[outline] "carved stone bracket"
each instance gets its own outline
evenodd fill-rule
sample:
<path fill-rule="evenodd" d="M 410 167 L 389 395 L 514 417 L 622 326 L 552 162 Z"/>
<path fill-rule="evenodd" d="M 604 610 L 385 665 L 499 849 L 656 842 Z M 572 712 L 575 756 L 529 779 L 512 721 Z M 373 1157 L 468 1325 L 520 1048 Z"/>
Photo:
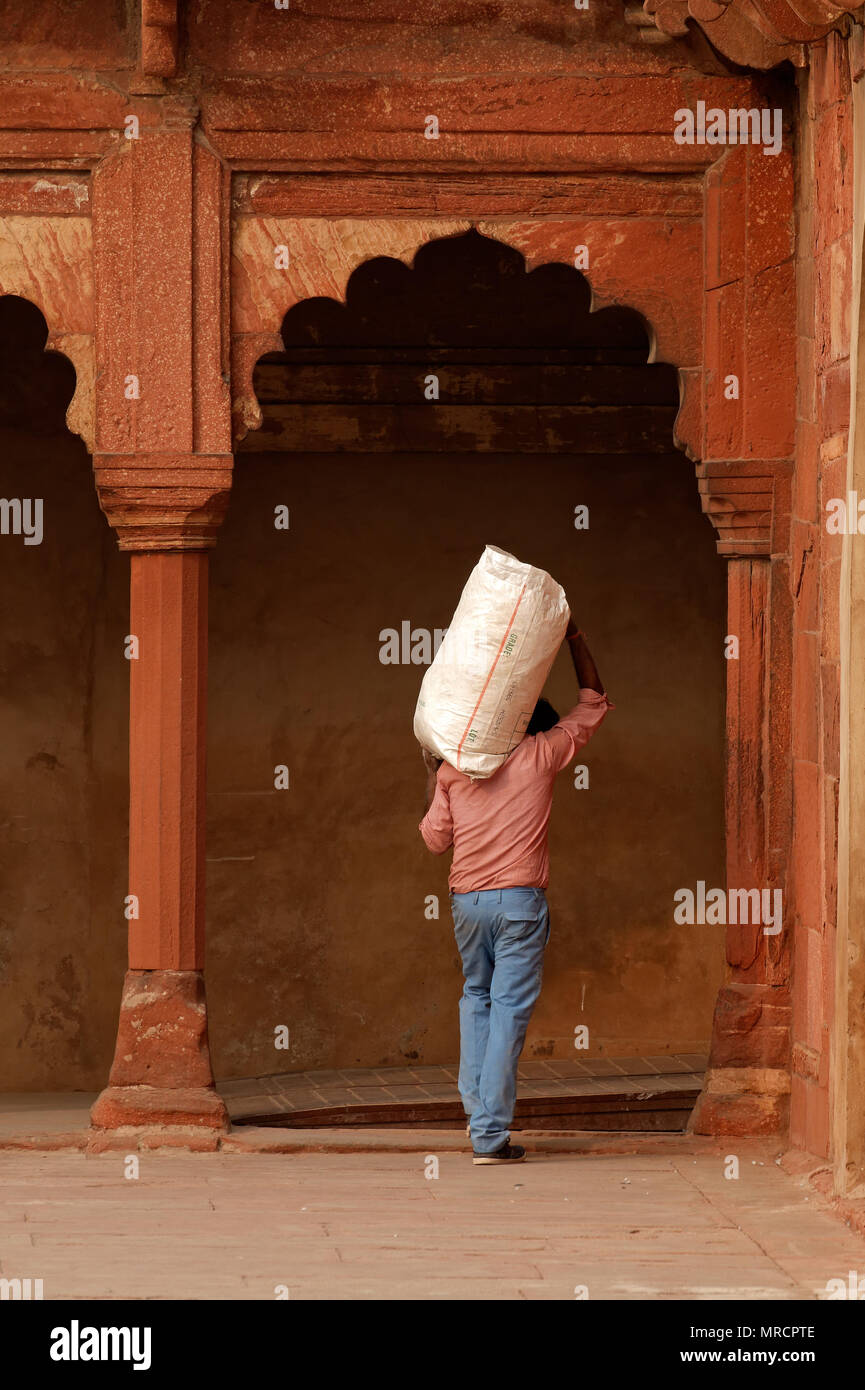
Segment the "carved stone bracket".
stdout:
<path fill-rule="evenodd" d="M 730 461 L 710 460 L 696 464 L 696 471 L 702 509 L 712 522 L 718 535 L 717 548 L 720 555 L 741 557 L 768 555 L 783 542 L 788 518 L 791 464 L 789 460 L 740 460 Z"/>
<path fill-rule="evenodd" d="M 101 507 L 117 534 L 119 549 L 132 551 L 151 550 L 174 551 L 212 548 L 228 505 L 232 477 L 233 455 L 123 455 L 95 454 L 94 459 L 95 479 Z"/>
<path fill-rule="evenodd" d="M 635 14 L 632 7 L 628 18 L 640 26 L 646 36 L 661 34 L 673 38 L 686 36 L 690 20 L 695 22 L 716 49 L 736 63 L 759 69 L 768 69 L 787 59 L 798 66 L 807 65 L 807 45 L 821 40 L 830 32 L 841 27 L 854 15 L 862 18 L 863 0 L 644 0 L 642 11 Z"/>

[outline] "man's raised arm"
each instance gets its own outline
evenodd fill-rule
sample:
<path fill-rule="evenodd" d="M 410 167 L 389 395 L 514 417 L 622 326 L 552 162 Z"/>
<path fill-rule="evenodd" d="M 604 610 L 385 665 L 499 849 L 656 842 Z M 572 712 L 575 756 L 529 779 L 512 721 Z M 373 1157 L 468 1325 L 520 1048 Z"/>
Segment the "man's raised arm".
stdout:
<path fill-rule="evenodd" d="M 580 687 L 590 689 L 600 694 L 604 694 L 604 687 L 584 637 L 571 616 L 564 636 L 569 648 L 577 679 Z"/>

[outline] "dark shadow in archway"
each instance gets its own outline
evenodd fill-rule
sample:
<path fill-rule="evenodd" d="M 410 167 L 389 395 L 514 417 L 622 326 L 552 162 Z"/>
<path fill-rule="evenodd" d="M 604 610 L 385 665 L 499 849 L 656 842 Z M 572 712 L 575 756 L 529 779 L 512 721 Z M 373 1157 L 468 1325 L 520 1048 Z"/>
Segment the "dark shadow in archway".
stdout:
<path fill-rule="evenodd" d="M 612 306 L 590 314 L 591 291 L 584 274 L 562 263 L 549 263 L 528 271 L 524 256 L 514 248 L 473 231 L 432 241 L 419 248 L 411 266 L 393 258 L 379 256 L 361 264 L 349 278 L 344 302 L 322 297 L 306 299 L 293 307 L 283 319 L 282 334 L 286 351 L 308 347 L 401 348 L 412 345 L 444 348 L 525 348 L 532 345 L 577 350 L 586 362 L 611 356 L 646 363 L 649 341 L 642 318 L 634 309 Z"/>
<path fill-rule="evenodd" d="M 578 446 L 582 451 L 607 452 L 611 442 L 605 414 L 617 410 L 616 449 L 668 452 L 679 398 L 676 368 L 659 362 L 648 365 L 649 339 L 643 318 L 631 308 L 609 307 L 590 314 L 590 288 L 583 274 L 562 264 L 548 264 L 528 272 L 521 253 L 474 231 L 429 243 L 420 249 L 411 267 L 387 257 L 363 263 L 348 280 L 345 303 L 323 297 L 303 301 L 287 312 L 282 329 L 284 352 L 261 358 L 253 382 L 264 411 L 263 428 L 245 442 L 244 451 L 279 447 L 293 450 L 427 451 L 439 442 L 446 450 L 547 452 Z M 425 383 L 432 373 L 437 379 L 439 410 L 430 411 Z M 496 408 L 512 411 L 507 429 Z"/>
<path fill-rule="evenodd" d="M 42 313 L 26 299 L 6 295 L 0 298 L 0 800 L 3 810 L 0 867 L 0 1091 L 97 1089 L 110 1063 L 116 1029 L 116 1003 L 123 978 L 125 945 L 120 906 L 125 892 L 128 721 L 127 674 L 122 645 L 128 622 L 128 560 L 120 555 L 95 493 L 90 459 L 84 444 L 66 428 L 65 413 L 75 388 L 75 372 L 68 358 L 45 349 L 47 330 Z"/>

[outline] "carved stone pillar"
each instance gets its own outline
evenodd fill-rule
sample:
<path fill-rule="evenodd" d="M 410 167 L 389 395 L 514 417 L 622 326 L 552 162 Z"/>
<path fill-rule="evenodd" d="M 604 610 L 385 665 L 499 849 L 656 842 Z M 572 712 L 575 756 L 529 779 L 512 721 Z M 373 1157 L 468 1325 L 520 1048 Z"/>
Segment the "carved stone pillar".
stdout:
<path fill-rule="evenodd" d="M 129 965 L 121 1002 L 117 1047 L 108 1086 L 92 1109 L 93 1124 L 102 1127 L 178 1124 L 222 1128 L 228 1126 L 224 1105 L 214 1090 L 209 1056 L 204 985 L 204 871 L 207 633 L 207 552 L 186 550 L 132 553 L 130 636 L 135 644 L 130 666 Z"/>
<path fill-rule="evenodd" d="M 214 1088 L 209 1052 L 204 977 L 205 791 L 208 555 L 227 506 L 232 470 L 227 340 L 228 175 L 218 159 L 195 140 L 196 112 L 185 99 L 141 93 L 129 98 L 140 131 L 125 149 L 103 161 L 94 174 L 94 254 L 97 295 L 97 365 L 95 475 L 100 502 L 124 550 L 131 552 L 130 626 L 127 642 L 130 673 L 129 967 L 123 986 L 117 1044 L 108 1085 L 92 1108 L 96 1129 L 174 1127 L 174 1140 L 182 1142 L 229 1127 L 225 1107 Z"/>

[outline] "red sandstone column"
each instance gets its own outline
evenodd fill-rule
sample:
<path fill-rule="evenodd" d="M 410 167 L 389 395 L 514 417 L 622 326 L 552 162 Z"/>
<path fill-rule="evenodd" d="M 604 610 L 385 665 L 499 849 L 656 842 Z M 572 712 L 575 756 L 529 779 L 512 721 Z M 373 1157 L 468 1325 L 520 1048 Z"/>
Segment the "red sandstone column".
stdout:
<path fill-rule="evenodd" d="M 776 1132 L 786 1126 L 789 1105 L 790 999 L 790 924 L 786 906 L 781 933 L 766 936 L 761 923 L 726 926 L 728 978 L 716 1001 L 708 1073 L 690 1125 L 698 1133 L 762 1134 Z M 773 562 L 767 558 L 731 558 L 728 562 L 728 632 L 739 638 L 739 658 L 727 661 L 726 764 L 727 889 L 781 888 L 772 852 L 771 784 L 778 772 L 772 765 L 770 664 Z M 786 715 L 778 700 L 777 721 L 783 726 Z"/>
<path fill-rule="evenodd" d="M 100 503 L 131 561 L 130 857 L 128 886 L 129 966 L 122 993 L 117 1044 L 108 1086 L 92 1108 L 93 1126 L 103 1130 L 132 1126 L 138 1129 L 174 1127 L 173 1141 L 211 1147 L 227 1124 L 226 1109 L 215 1091 L 209 1056 L 203 970 L 204 922 L 204 820 L 207 636 L 207 550 L 213 546 L 227 507 L 232 469 L 228 359 L 228 287 L 229 171 L 195 137 L 195 105 L 146 79 L 130 92 L 129 109 L 139 123 L 138 138 L 122 140 L 93 173 L 93 222 L 97 341 L 94 471 Z M 153 71 L 171 64 L 169 51 L 153 43 L 142 54 Z"/>
<path fill-rule="evenodd" d="M 203 965 L 204 933 L 204 798 L 207 643 L 207 554 L 201 550 L 131 554 L 131 631 L 138 644 L 137 658 L 130 662 L 130 812 L 129 891 L 138 897 L 138 915 L 129 921 L 129 964 L 134 970 L 199 970 Z"/>
<path fill-rule="evenodd" d="M 227 1128 L 226 1109 L 214 1089 L 208 1047 L 204 983 L 204 853 L 208 557 L 205 551 L 140 552 L 131 555 L 131 637 L 136 645 L 130 664 L 129 968 L 121 1001 L 118 1040 L 108 1086 L 92 1109 L 93 1124 L 100 1127 L 170 1125 Z"/>

